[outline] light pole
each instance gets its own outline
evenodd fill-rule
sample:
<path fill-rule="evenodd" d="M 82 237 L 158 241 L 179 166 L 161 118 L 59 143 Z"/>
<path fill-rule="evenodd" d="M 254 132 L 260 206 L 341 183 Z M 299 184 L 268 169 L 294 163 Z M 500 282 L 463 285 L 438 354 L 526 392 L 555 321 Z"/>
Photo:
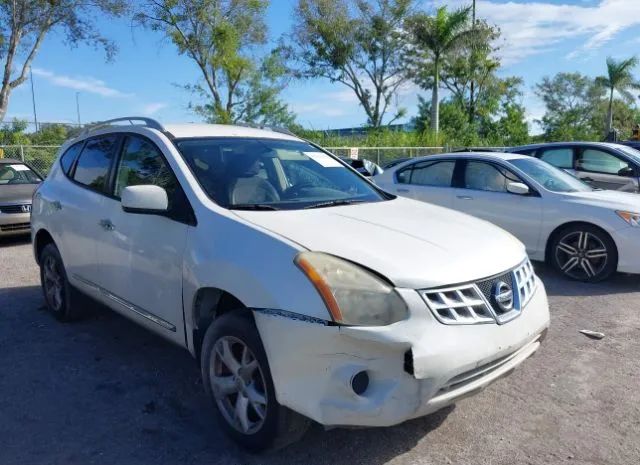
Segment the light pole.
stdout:
<path fill-rule="evenodd" d="M 32 70 L 30 67 L 30 75 L 31 89 L 32 97 L 33 111 L 34 117 L 35 131 L 37 134 L 38 130 L 38 124 L 36 108 L 36 104 L 34 88 L 34 84 Z"/>
<path fill-rule="evenodd" d="M 80 92 L 76 92 L 76 100 L 77 114 L 77 118 L 78 128 L 82 127 L 81 126 L 80 108 L 79 101 L 79 96 Z"/>

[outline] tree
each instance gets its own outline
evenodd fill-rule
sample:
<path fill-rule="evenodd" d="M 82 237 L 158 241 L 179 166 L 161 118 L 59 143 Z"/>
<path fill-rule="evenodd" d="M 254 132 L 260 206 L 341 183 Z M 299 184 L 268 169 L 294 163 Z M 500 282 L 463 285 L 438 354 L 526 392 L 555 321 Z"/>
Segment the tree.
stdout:
<path fill-rule="evenodd" d="M 137 20 L 153 29 L 162 33 L 176 45 L 180 54 L 186 55 L 196 63 L 201 73 L 203 82 L 186 87 L 206 99 L 205 103 L 192 105 L 193 109 L 211 122 L 223 123 L 252 122 L 267 124 L 290 123 L 294 117 L 279 99 L 279 94 L 286 84 L 286 70 L 279 55 L 276 51 L 260 56 L 260 52 L 267 42 L 268 32 L 264 19 L 268 4 L 268 0 L 146 0 L 136 15 Z"/>
<path fill-rule="evenodd" d="M 344 0 L 299 0 L 295 9 L 293 31 L 289 38 L 292 45 L 282 46 L 288 51 L 298 78 L 325 78 L 342 84 L 352 90 L 367 116 L 367 125 L 376 128 L 383 126 L 388 112 L 401 86 L 408 81 L 403 56 L 406 46 L 406 40 L 402 33 L 403 24 L 409 15 L 413 0 L 359 0 L 355 2 Z M 398 108 L 386 124 L 390 124 L 405 115 L 405 109 Z"/>
<path fill-rule="evenodd" d="M 542 81 L 535 86 L 535 94 L 544 102 L 546 109 L 545 113 L 540 121 L 546 140 L 552 141 L 585 139 L 590 140 L 597 139 L 603 126 L 595 116 L 597 109 L 600 105 L 603 95 L 603 89 L 595 85 L 592 79 L 579 73 L 559 73 L 552 77 L 544 77 Z"/>
<path fill-rule="evenodd" d="M 417 56 L 426 58 L 431 56 L 433 62 L 432 69 L 433 74 L 431 112 L 431 128 L 437 133 L 439 129 L 439 95 L 441 64 L 443 57 L 457 47 L 461 46 L 465 40 L 470 40 L 476 31 L 469 28 L 470 8 L 463 8 L 450 12 L 444 6 L 437 9 L 436 13 L 432 16 L 422 13 L 415 14 L 407 22 L 407 28 L 412 38 Z"/>
<path fill-rule="evenodd" d="M 0 90 L 0 122 L 4 119 L 8 106 L 11 92 L 26 81 L 30 67 L 37 54 L 44 39 L 50 32 L 57 31 L 63 33 L 71 46 L 84 42 L 104 49 L 108 59 L 112 58 L 116 50 L 115 45 L 99 33 L 96 25 L 99 15 L 118 16 L 125 12 L 127 2 L 123 0 L 1 0 L 0 5 L 0 55 L 4 68 Z M 18 71 L 16 76 L 13 69 L 17 67 Z M 22 58 L 21 65 L 15 62 Z"/>
<path fill-rule="evenodd" d="M 607 69 L 607 76 L 600 76 L 596 78 L 596 84 L 609 92 L 609 100 L 607 118 L 607 134 L 609 134 L 613 128 L 613 110 L 614 92 L 617 92 L 627 103 L 631 103 L 635 101 L 635 97 L 630 91 L 640 89 L 640 83 L 633 78 L 632 71 L 639 63 L 637 57 L 633 57 L 623 60 L 618 61 L 609 56 L 606 61 Z"/>

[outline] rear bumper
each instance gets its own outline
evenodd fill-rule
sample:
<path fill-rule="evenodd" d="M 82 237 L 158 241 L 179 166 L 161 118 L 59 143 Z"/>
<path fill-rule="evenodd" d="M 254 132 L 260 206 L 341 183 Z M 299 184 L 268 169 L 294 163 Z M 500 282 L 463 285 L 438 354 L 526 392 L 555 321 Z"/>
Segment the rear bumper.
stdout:
<path fill-rule="evenodd" d="M 30 233 L 30 213 L 24 213 L 10 214 L 0 213 L 0 237 L 15 235 L 26 234 Z"/>
<path fill-rule="evenodd" d="M 443 325 L 436 320 L 415 291 L 400 290 L 410 307 L 411 316 L 408 320 L 385 327 L 370 328 L 325 326 L 262 312 L 255 312 L 256 322 L 267 353 L 278 400 L 282 404 L 324 425 L 345 426 L 388 426 L 431 413 L 479 391 L 496 380 L 510 373 L 539 348 L 541 338 L 549 324 L 548 306 L 543 285 L 539 283 L 537 292 L 519 317 L 503 325 L 489 324 L 463 326 Z M 362 395 L 356 395 L 351 386 L 352 377 L 365 370 L 369 377 L 369 386 Z"/>
<path fill-rule="evenodd" d="M 640 274 L 640 228 L 630 226 L 620 230 L 616 231 L 614 237 L 618 251 L 619 258 L 618 265 L 618 272 Z"/>

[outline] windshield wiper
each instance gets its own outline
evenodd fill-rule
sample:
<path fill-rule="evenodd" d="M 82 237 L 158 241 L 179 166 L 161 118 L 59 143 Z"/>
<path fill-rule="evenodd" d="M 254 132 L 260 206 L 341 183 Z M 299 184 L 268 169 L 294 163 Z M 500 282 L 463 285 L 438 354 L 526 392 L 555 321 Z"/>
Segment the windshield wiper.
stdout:
<path fill-rule="evenodd" d="M 336 200 L 328 201 L 310 205 L 303 208 L 306 209 L 323 208 L 337 206 L 352 205 L 350 204 L 362 203 L 365 201 L 361 200 L 357 200 L 340 199 Z"/>
<path fill-rule="evenodd" d="M 228 207 L 231 210 L 247 210 L 264 211 L 268 211 L 279 210 L 278 208 L 272 205 L 264 204 L 235 204 Z"/>

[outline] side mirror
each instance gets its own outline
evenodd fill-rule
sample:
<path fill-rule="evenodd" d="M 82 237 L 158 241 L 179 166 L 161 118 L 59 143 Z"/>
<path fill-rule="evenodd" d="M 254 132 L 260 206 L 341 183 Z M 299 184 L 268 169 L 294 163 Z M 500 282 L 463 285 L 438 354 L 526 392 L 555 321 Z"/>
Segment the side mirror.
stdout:
<path fill-rule="evenodd" d="M 168 199 L 167 192 L 161 187 L 154 185 L 139 185 L 137 186 L 131 186 L 127 187 L 122 191 L 121 200 L 122 207 L 125 212 L 144 214 L 156 214 L 165 213 L 168 209 Z"/>
<path fill-rule="evenodd" d="M 520 195 L 526 195 L 530 194 L 530 190 L 528 186 L 526 184 L 518 182 L 509 182 L 506 187 L 508 192 L 513 194 Z"/>
<path fill-rule="evenodd" d="M 635 176 L 635 172 L 633 168 L 629 166 L 628 166 L 619 170 L 618 175 L 624 177 L 633 177 Z"/>

